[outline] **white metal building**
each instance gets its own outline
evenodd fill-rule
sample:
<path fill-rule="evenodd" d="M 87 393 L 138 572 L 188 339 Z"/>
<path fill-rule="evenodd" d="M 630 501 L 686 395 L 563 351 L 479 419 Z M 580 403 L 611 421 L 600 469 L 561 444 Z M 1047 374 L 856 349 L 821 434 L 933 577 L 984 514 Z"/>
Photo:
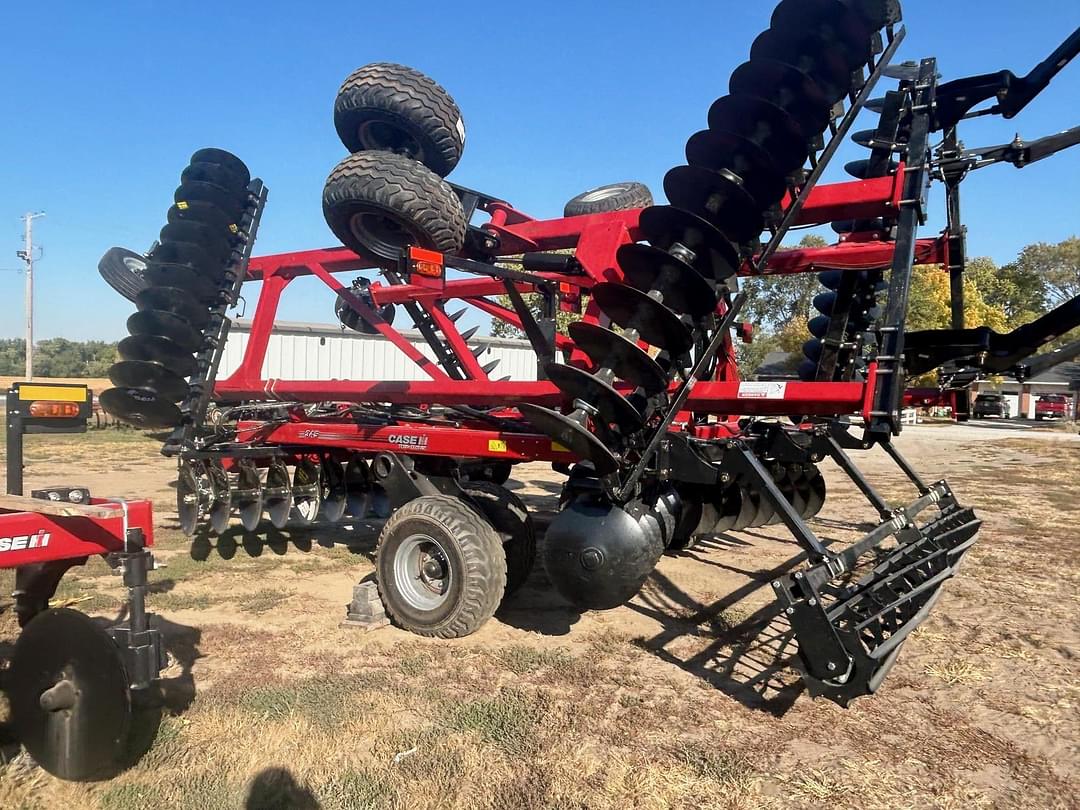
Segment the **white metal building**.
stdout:
<path fill-rule="evenodd" d="M 365 335 L 333 325 L 292 322 L 277 322 L 270 340 L 262 372 L 262 378 L 306 380 L 425 380 L 430 378 L 397 348 L 380 336 Z M 484 346 L 487 350 L 478 358 L 483 366 L 497 358 L 500 364 L 489 373 L 492 380 L 507 377 L 515 381 L 537 380 L 537 358 L 527 341 L 498 338 L 477 335 L 469 340 L 471 346 Z M 239 365 L 250 336 L 251 320 L 238 318 L 232 325 L 217 379 L 226 379 Z M 419 333 L 402 330 L 403 334 L 422 352 L 430 358 L 433 354 Z"/>

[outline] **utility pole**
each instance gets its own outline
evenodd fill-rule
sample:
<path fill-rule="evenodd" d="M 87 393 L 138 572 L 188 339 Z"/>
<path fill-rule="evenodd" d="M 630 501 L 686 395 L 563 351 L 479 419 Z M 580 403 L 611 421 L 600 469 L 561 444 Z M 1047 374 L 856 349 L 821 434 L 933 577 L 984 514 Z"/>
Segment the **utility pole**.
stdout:
<path fill-rule="evenodd" d="M 44 212 L 28 212 L 22 218 L 24 222 L 24 249 L 17 252 L 17 256 L 24 261 L 26 278 L 25 307 L 26 326 L 25 349 L 25 376 L 27 380 L 33 380 L 33 268 L 35 260 L 33 244 L 32 225 L 34 219 L 45 216 Z"/>

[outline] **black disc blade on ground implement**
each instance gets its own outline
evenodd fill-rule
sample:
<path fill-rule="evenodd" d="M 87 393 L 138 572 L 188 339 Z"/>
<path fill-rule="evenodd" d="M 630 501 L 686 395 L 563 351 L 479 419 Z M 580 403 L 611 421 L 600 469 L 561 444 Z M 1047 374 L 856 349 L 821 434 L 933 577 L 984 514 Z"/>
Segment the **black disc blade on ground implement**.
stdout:
<path fill-rule="evenodd" d="M 783 61 L 758 58 L 744 63 L 735 70 L 730 80 L 729 89 L 731 93 L 758 97 L 775 104 L 797 120 L 805 133 L 821 133 L 828 125 L 830 111 L 833 105 L 824 91 L 810 75 Z"/>
<path fill-rule="evenodd" d="M 207 182 L 218 186 L 235 195 L 246 194 L 247 186 L 243 176 L 235 173 L 222 164 L 200 161 L 189 164 L 183 171 L 181 177 L 181 183 L 197 182 Z"/>
<path fill-rule="evenodd" d="M 152 261 L 148 265 L 145 276 L 151 285 L 155 286 L 179 288 L 186 291 L 199 301 L 204 302 L 211 302 L 217 297 L 221 290 L 220 284 L 214 282 L 197 272 L 190 265 Z"/>
<path fill-rule="evenodd" d="M 711 105 L 708 115 L 709 128 L 738 134 L 757 144 L 765 150 L 781 173 L 785 175 L 801 167 L 808 157 L 807 134 L 803 132 L 797 121 L 775 105 L 756 97 L 727 95 L 720 98 Z"/>
<path fill-rule="evenodd" d="M 188 382 L 158 363 L 139 360 L 122 360 L 112 365 L 107 372 L 112 383 L 119 388 L 136 388 L 147 389 L 154 392 L 162 399 L 171 402 L 178 402 L 186 396 L 189 390 Z"/>
<path fill-rule="evenodd" d="M 527 421 L 542 433 L 550 437 L 580 459 L 592 462 L 598 475 L 605 475 L 615 472 L 619 469 L 618 461 L 612 452 L 600 439 L 579 423 L 558 412 L 529 403 L 523 403 L 517 406 Z"/>
<path fill-rule="evenodd" d="M 200 347 L 203 341 L 202 333 L 196 330 L 181 317 L 167 311 L 147 309 L 132 314 L 127 321 L 128 332 L 132 335 L 155 335 L 167 338 L 185 351 L 194 352 Z"/>
<path fill-rule="evenodd" d="M 611 386 L 588 372 L 575 367 L 551 362 L 544 366 L 549 380 L 559 388 L 570 402 L 579 399 L 597 409 L 599 418 L 606 424 L 615 424 L 623 433 L 631 433 L 641 429 L 643 423 L 641 415 L 622 395 Z"/>
<path fill-rule="evenodd" d="M 757 37 L 751 48 L 750 54 L 752 59 L 774 59 L 791 65 L 813 77 L 828 99 L 835 103 L 849 94 L 852 84 L 852 73 L 866 60 L 865 49 L 860 45 L 829 40 L 808 32 L 798 32 L 791 34 L 768 29 Z"/>
<path fill-rule="evenodd" d="M 160 230 L 159 239 L 162 244 L 173 243 L 187 243 L 199 245 L 214 262 L 218 266 L 223 266 L 231 254 L 231 248 L 226 234 L 216 230 L 205 224 L 192 220 L 182 220 L 175 222 L 168 223 Z"/>
<path fill-rule="evenodd" d="M 727 170 L 741 178 L 744 186 L 762 209 L 767 209 L 781 200 L 788 187 L 784 177 L 763 147 L 736 133 L 725 130 L 707 129 L 696 133 L 688 139 L 685 152 L 689 164 L 716 171 Z"/>
<path fill-rule="evenodd" d="M 34 618 L 22 631 L 15 644 L 5 683 L 14 731 L 34 760 L 50 773 L 63 779 L 84 781 L 108 775 L 123 763 L 132 717 L 128 677 L 118 648 L 109 634 L 83 613 L 67 609 L 48 609 Z"/>
<path fill-rule="evenodd" d="M 840 0 L 784 0 L 774 9 L 769 27 L 787 39 L 799 36 L 813 36 L 844 48 L 852 53 L 852 58 L 861 60 L 855 65 L 867 62 L 870 54 L 872 31 L 864 19 Z"/>
<path fill-rule="evenodd" d="M 645 342 L 681 356 L 692 347 L 694 339 L 690 330 L 672 310 L 645 293 L 626 284 L 614 282 L 603 282 L 594 286 L 591 292 L 602 312 L 618 325 L 626 329 L 636 329 Z"/>
<path fill-rule="evenodd" d="M 148 286 L 148 281 L 142 276 L 147 266 L 145 257 L 133 251 L 118 247 L 113 247 L 106 252 L 98 264 L 98 271 L 102 278 L 116 291 L 129 300 L 135 301 L 138 294 Z"/>
<path fill-rule="evenodd" d="M 216 280 L 220 278 L 223 268 L 223 263 L 212 256 L 202 244 L 190 241 L 172 240 L 158 244 L 148 256 L 148 261 L 169 264 L 186 265 L 199 274 Z"/>
<path fill-rule="evenodd" d="M 699 272 L 677 257 L 653 246 L 639 243 L 629 243 L 619 247 L 616 254 L 617 262 L 627 282 L 642 292 L 657 292 L 663 296 L 663 304 L 677 313 L 686 314 L 698 319 L 715 311 L 718 303 L 716 292 Z"/>
<path fill-rule="evenodd" d="M 639 228 L 644 238 L 655 247 L 668 252 L 677 243 L 692 251 L 696 256 L 689 263 L 704 276 L 723 281 L 736 273 L 740 266 L 737 249 L 719 230 L 702 218 L 683 209 L 668 205 L 650 207 L 642 211 L 639 220 Z"/>
<path fill-rule="evenodd" d="M 182 532 L 188 537 L 193 536 L 203 515 L 203 499 L 200 491 L 201 487 L 200 477 L 189 463 L 181 463 L 178 469 L 178 473 L 176 490 L 177 514 Z"/>
<path fill-rule="evenodd" d="M 208 308 L 187 290 L 176 287 L 154 286 L 143 290 L 136 296 L 135 302 L 139 310 L 160 310 L 170 312 L 184 319 L 196 329 L 202 330 L 209 322 L 210 316 Z"/>
<path fill-rule="evenodd" d="M 242 185 L 246 187 L 251 181 L 250 171 L 244 162 L 235 155 L 225 150 L 217 148 L 203 148 L 194 152 L 189 162 L 190 164 L 203 163 L 211 163 L 218 164 L 228 169 L 235 175 L 239 176 L 243 181 Z"/>
<path fill-rule="evenodd" d="M 167 220 L 170 224 L 189 221 L 198 223 L 210 228 L 213 232 L 230 239 L 238 234 L 240 228 L 223 211 L 211 203 L 203 201 L 183 201 L 170 207 L 167 213 Z"/>
<path fill-rule="evenodd" d="M 642 388 L 650 395 L 663 391 L 668 386 L 668 375 L 644 350 L 618 333 L 599 325 L 582 321 L 569 324 L 568 332 L 577 347 L 583 351 L 600 367 L 610 368 L 617 378 L 626 380 Z"/>
<path fill-rule="evenodd" d="M 672 205 L 689 211 L 707 220 L 733 241 L 740 244 L 757 238 L 765 227 L 759 204 L 731 173 L 687 165 L 673 168 L 665 175 L 664 182 L 665 193 Z"/>
<path fill-rule="evenodd" d="M 168 338 L 152 335 L 133 335 L 120 341 L 117 349 L 124 360 L 141 360 L 159 363 L 166 368 L 181 377 L 188 377 L 195 371 L 196 363 L 193 355 Z"/>
<path fill-rule="evenodd" d="M 228 218 L 235 222 L 239 223 L 246 206 L 246 193 L 242 199 L 239 195 L 231 192 L 214 184 L 201 181 L 189 181 L 181 184 L 174 192 L 174 202 L 193 201 L 198 200 L 212 203 L 224 212 Z"/>
<path fill-rule="evenodd" d="M 153 390 L 142 388 L 111 388 L 99 394 L 99 401 L 103 409 L 114 416 L 141 429 L 156 429 L 176 427 L 180 422 L 182 416 L 178 407 L 170 401 L 160 396 Z"/>

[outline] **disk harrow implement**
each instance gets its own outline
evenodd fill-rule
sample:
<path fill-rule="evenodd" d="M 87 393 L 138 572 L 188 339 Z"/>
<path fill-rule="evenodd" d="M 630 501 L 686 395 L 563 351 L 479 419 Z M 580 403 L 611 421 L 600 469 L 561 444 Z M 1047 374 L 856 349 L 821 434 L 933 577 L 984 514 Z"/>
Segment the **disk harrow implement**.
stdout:
<path fill-rule="evenodd" d="M 502 486 L 516 463 L 546 461 L 566 476 L 558 511 L 546 533 L 541 556 L 550 581 L 564 598 L 584 609 L 610 609 L 634 597 L 664 552 L 678 552 L 706 535 L 783 523 L 805 552 L 807 565 L 772 582 L 779 609 L 796 634 L 800 667 L 811 691 L 842 704 L 878 688 L 910 632 L 923 621 L 974 539 L 980 522 L 944 482 L 926 483 L 897 451 L 905 376 L 947 364 L 948 378 L 1008 367 L 1023 373 L 1027 356 L 1080 319 L 1075 301 L 1006 336 L 963 325 L 964 233 L 955 189 L 970 170 L 1000 158 L 1021 166 L 1080 139 L 1061 136 L 1022 147 L 965 152 L 939 111 L 958 105 L 964 82 L 938 85 L 936 61 L 894 62 L 906 32 L 892 0 L 784 0 L 686 147 L 686 161 L 663 178 L 668 204 L 657 204 L 641 184 L 619 183 L 576 196 L 561 219 L 536 220 L 500 198 L 446 181 L 465 144 L 459 110 L 442 87 L 406 67 L 380 64 L 357 70 L 340 90 L 334 120 L 349 155 L 329 174 L 323 196 L 324 217 L 344 246 L 258 257 L 244 265 L 264 193 L 249 185 L 243 243 L 201 244 L 200 249 L 262 285 L 244 355 L 229 378 L 215 381 L 225 308 L 239 290 L 228 286 L 204 320 L 205 306 L 164 308 L 204 336 L 167 450 L 180 458 L 178 505 L 184 530 L 225 532 L 235 515 L 246 531 L 373 517 L 388 519 L 379 538 L 377 581 L 386 612 L 400 627 L 449 638 L 473 632 L 527 576 L 537 549 L 526 507 Z M 267 353 L 280 302 L 294 280 L 311 275 L 329 290 L 327 310 L 347 329 L 386 340 L 419 370 L 420 380 L 270 378 Z M 755 277 L 816 273 L 821 283 L 796 379 L 746 381 L 739 378 L 734 341 L 752 339 L 752 325 L 739 321 Z M 175 319 L 154 315 L 132 323 L 149 361 L 115 370 L 115 384 L 147 389 L 174 408 L 196 337 Z M 877 527 L 846 548 L 827 547 L 810 526 L 828 497 L 819 464 L 834 462 L 868 500 Z M 913 266 L 942 265 L 952 276 L 954 328 L 933 333 L 905 332 Z M 522 331 L 537 356 L 537 380 L 496 379 L 475 338 L 478 317 L 498 319 Z M 891 505 L 861 474 L 852 456 L 878 448 L 913 485 L 912 503 Z M 946 184 L 950 225 L 941 235 L 919 238 L 931 182 Z M 779 251 L 792 228 L 825 225 L 840 234 L 834 246 Z M 849 134 L 871 154 L 844 167 L 855 180 L 826 184 L 821 179 Z M 1059 68 L 1080 46 L 1076 34 L 1051 57 Z M 1021 85 L 1025 94 L 1057 72 L 1037 69 Z M 855 132 L 854 123 L 865 110 L 878 115 L 877 127 Z M 565 334 L 555 328 L 559 311 L 574 316 Z M 944 146 L 934 150 L 931 134 L 944 127 Z M 211 386 L 214 419 L 204 419 Z"/>

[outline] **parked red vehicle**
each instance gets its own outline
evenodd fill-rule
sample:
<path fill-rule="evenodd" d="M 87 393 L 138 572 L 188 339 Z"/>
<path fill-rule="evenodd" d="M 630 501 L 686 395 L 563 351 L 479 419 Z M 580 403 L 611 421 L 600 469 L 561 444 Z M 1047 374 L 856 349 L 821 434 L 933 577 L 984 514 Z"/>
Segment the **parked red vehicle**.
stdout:
<path fill-rule="evenodd" d="M 1045 418 L 1062 419 L 1067 418 L 1070 414 L 1070 409 L 1071 401 L 1069 397 L 1059 394 L 1041 395 L 1036 401 L 1035 412 L 1035 419 L 1040 420 Z"/>

